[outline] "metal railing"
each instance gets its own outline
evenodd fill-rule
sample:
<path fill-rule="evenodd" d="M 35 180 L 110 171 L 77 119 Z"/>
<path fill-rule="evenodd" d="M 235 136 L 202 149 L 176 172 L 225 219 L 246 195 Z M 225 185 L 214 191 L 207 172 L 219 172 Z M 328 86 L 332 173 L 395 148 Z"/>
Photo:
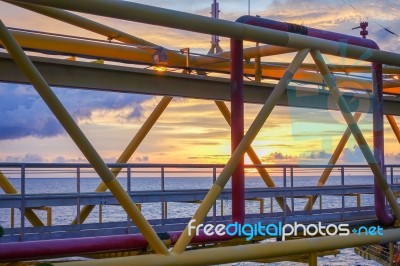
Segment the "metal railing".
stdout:
<path fill-rule="evenodd" d="M 307 219 L 338 222 L 351 219 L 370 219 L 374 218 L 373 199 L 364 204 L 365 197 L 373 195 L 372 175 L 367 165 L 245 165 L 247 181 L 246 200 L 248 204 L 246 219 L 268 219 L 268 221 L 290 223 L 299 219 Z M 83 230 L 87 228 L 94 229 L 93 225 L 81 224 L 79 217 L 83 205 L 98 205 L 98 220 L 89 224 L 97 224 L 98 229 L 115 226 L 121 227 L 120 219 L 116 222 L 104 221 L 104 206 L 119 206 L 110 192 L 95 193 L 83 187 L 89 181 L 94 184 L 96 180 L 100 180 L 89 164 L 0 163 L 0 169 L 15 185 L 20 193 L 15 195 L 0 194 L 0 211 L 11 209 L 10 222 L 0 219 L 3 227 L 16 228 L 7 230 L 12 235 L 18 235 L 18 240 L 26 240 L 25 234 L 34 234 L 35 229 L 29 226 L 24 218 L 26 209 L 47 211 L 47 225 L 55 231 L 66 230 Z M 153 225 L 161 224 L 160 230 L 165 230 L 179 224 L 178 228 L 191 216 L 177 212 L 169 218 L 169 208 L 173 208 L 177 204 L 200 203 L 224 165 L 218 164 L 108 164 L 109 168 L 121 168 L 120 182 L 136 204 L 146 211 L 146 204 L 161 203 L 160 211 L 155 211 L 156 205 L 151 206 L 151 213 L 159 212 L 159 217 L 152 217 Z M 230 221 L 230 204 L 223 204 L 231 199 L 229 183 L 209 213 L 208 222 Z M 51 219 L 60 218 L 51 210 L 61 206 L 75 206 L 76 210 L 71 218 L 78 217 L 78 226 L 72 227 L 69 219 L 65 217 L 62 224 Z M 48 177 L 47 182 L 43 183 L 60 182 L 59 189 L 47 192 L 33 190 L 31 180 Z M 395 193 L 400 193 L 400 185 L 395 182 L 400 175 L 400 165 L 386 165 L 386 171 L 390 185 Z M 256 168 L 266 168 L 276 183 L 276 187 L 268 189 L 261 179 L 253 178 L 258 175 Z M 325 186 L 317 186 L 317 181 L 322 171 L 327 167 L 333 168 L 331 179 Z M 311 211 L 306 211 L 302 208 L 311 197 L 319 197 L 319 209 L 315 208 Z M 127 216 L 123 232 L 131 232 L 136 230 Z M 73 188 L 67 189 L 60 183 L 61 178 L 69 178 L 68 185 L 75 184 Z M 286 205 L 281 209 L 274 198 L 282 197 Z M 151 180 L 149 187 L 137 187 L 138 183 Z M 20 210 L 19 219 L 15 219 L 15 208 Z M 171 180 L 177 182 L 178 177 L 180 183 L 170 185 Z M 265 198 L 270 200 L 269 206 L 264 204 Z M 360 178 L 362 176 L 368 177 L 369 183 Z M 363 183 L 354 183 L 357 178 Z M 200 180 L 197 185 L 193 180 Z M 119 215 L 124 212 L 121 208 Z M 332 202 L 338 203 L 332 206 Z M 19 220 L 19 226 L 15 220 Z"/>

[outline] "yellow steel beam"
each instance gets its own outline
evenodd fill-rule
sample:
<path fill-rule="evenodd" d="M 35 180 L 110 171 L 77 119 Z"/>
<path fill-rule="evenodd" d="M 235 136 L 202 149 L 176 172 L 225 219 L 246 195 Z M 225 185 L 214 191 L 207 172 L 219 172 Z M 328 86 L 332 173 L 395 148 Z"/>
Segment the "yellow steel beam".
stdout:
<path fill-rule="evenodd" d="M 159 47 L 159 45 L 131 35 L 119 30 L 72 13 L 67 11 L 55 8 L 30 4 L 26 3 L 11 1 L 4 1 L 9 3 L 53 18 L 76 26 L 99 34 L 105 36 L 110 40 L 114 39 L 121 42 L 143 46 L 155 47 Z M 248 60 L 255 57 L 260 56 L 274 55 L 297 51 L 294 49 L 269 45 L 262 45 L 264 46 L 244 49 L 244 58 Z M 194 66 L 206 65 L 209 64 L 216 63 L 230 59 L 230 52 L 223 52 L 213 55 L 216 57 L 198 56 L 191 56 L 190 60 Z M 185 56 L 176 52 L 166 50 L 168 57 L 181 61 L 181 64 L 184 64 Z M 141 47 L 142 49 L 146 49 L 146 47 Z"/>
<path fill-rule="evenodd" d="M 83 17 L 64 10 L 48 7 L 13 1 L 4 1 L 18 6 L 59 20 L 76 26 L 99 34 L 105 36 L 109 39 L 114 39 L 126 43 L 134 44 L 143 46 L 158 47 L 159 45 L 137 37 L 108 26 Z M 244 58 L 247 60 L 258 57 L 282 54 L 296 51 L 296 49 L 286 47 L 282 47 L 270 45 L 264 45 L 260 46 L 254 47 L 244 49 Z M 230 59 L 230 51 L 214 54 L 215 57 L 197 56 L 192 56 L 190 60 L 194 66 L 199 66 L 216 63 Z M 338 71 L 346 73 L 357 72 L 363 72 L 370 73 L 371 69 L 370 66 L 339 65 L 329 65 L 330 70 L 336 72 Z M 388 74 L 400 74 L 400 68 L 388 67 L 383 67 L 383 73 Z M 166 50 L 167 56 L 176 58 L 184 62 L 184 56 L 175 52 Z M 315 64 L 302 64 L 301 68 L 315 70 Z M 287 67 L 288 63 L 280 63 L 274 62 L 274 64 L 280 64 Z"/>
<path fill-rule="evenodd" d="M 318 49 L 322 52 L 328 54 L 360 60 L 379 63 L 396 66 L 400 66 L 400 54 L 336 42 L 288 32 L 284 32 L 220 19 L 214 19 L 209 17 L 151 6 L 126 1 L 116 0 L 80 0 L 79 2 L 66 0 L 12 0 L 18 2 L 31 3 L 97 15 L 138 22 L 207 34 L 217 35 L 240 40 L 245 40 L 298 49 Z M 343 52 L 345 48 L 346 53 Z"/>
<path fill-rule="evenodd" d="M 166 95 L 201 99 L 230 101 L 229 80 L 224 78 L 208 77 L 193 75 L 186 75 L 170 72 L 161 73 L 154 71 L 111 65 L 102 65 L 83 62 L 72 62 L 63 60 L 30 56 L 35 65 L 51 86 L 66 88 L 77 88 L 154 95 Z M 338 109 L 328 91 L 289 85 L 289 90 L 287 90 L 278 103 L 278 105 L 286 106 L 338 110 Z M 250 103 L 263 104 L 273 90 L 275 84 L 248 82 L 244 82 L 244 101 Z M 27 79 L 18 69 L 14 62 L 6 55 L 0 53 L 0 81 L 16 83 L 30 83 Z M 349 103 L 353 111 L 370 112 L 371 101 L 369 95 L 351 92 L 347 92 L 344 96 Z M 384 97 L 384 114 L 400 115 L 400 110 L 398 106 L 400 100 L 395 97 Z"/>
<path fill-rule="evenodd" d="M 400 93 L 400 86 L 392 88 L 384 88 L 383 92 L 386 94 L 390 94 L 399 95 Z"/>
<path fill-rule="evenodd" d="M 332 64 L 327 64 L 331 72 L 339 72 L 346 73 L 346 74 L 355 72 L 356 73 L 371 73 L 372 69 L 370 64 L 366 65 L 365 64 L 359 65 L 352 65 Z M 400 74 L 400 68 L 396 67 L 384 66 L 383 69 L 383 73 L 386 74 Z M 318 68 L 314 65 L 316 64 L 308 63 L 303 63 L 301 67 L 301 69 L 307 70 L 311 70 L 316 71 L 317 69 Z M 284 62 L 269 62 L 269 64 L 282 67 L 287 67 L 288 63 Z"/>
<path fill-rule="evenodd" d="M 209 248 L 187 251 L 181 254 L 175 256 L 153 255 L 145 255 L 120 258 L 81 261 L 62 263 L 58 265 L 67 266 L 89 266 L 93 265 L 100 266 L 116 265 L 121 266 L 129 266 L 133 265 L 150 266 L 157 265 L 159 266 L 194 265 L 198 266 L 203 265 L 215 265 L 245 261 L 251 261 L 261 259 L 307 254 L 313 252 L 318 252 L 367 245 L 380 244 L 400 240 L 400 229 L 389 229 L 387 230 L 382 230 L 382 236 L 377 233 L 373 234 L 356 234 L 306 238 L 285 241 L 269 242 L 225 247 Z"/>
<path fill-rule="evenodd" d="M 8 31 L 0 19 L 0 37 L 5 47 L 20 68 L 31 82 L 34 87 L 58 120 L 84 155 L 103 181 L 105 182 L 112 193 L 148 241 L 154 250 L 158 253 L 169 254 L 168 250 L 147 221 L 116 179 L 110 170 L 76 123 L 54 93 L 36 68 L 13 37 Z"/>
<path fill-rule="evenodd" d="M 2 172 L 0 170 L 0 186 L 6 194 L 19 194 L 18 192 L 12 184 Z M 25 209 L 25 216 L 30 223 L 34 226 L 44 226 L 44 224 L 40 219 L 35 213 L 33 210 L 29 209 Z"/>
<path fill-rule="evenodd" d="M 360 90 L 372 90 L 372 81 L 362 78 L 347 76 L 343 76 L 335 75 L 336 82 L 340 88 L 348 88 Z M 261 72 L 263 77 L 277 79 L 281 78 L 285 70 L 285 67 L 266 63 L 260 65 L 262 67 L 259 71 Z M 298 81 L 322 84 L 323 80 L 321 76 L 316 72 L 308 71 L 305 69 L 300 69 L 296 73 L 293 79 Z M 217 70 L 226 72 L 230 72 L 230 64 L 225 62 L 226 63 L 221 63 L 204 66 L 207 69 L 217 71 Z M 389 89 L 397 88 L 397 94 L 400 94 L 399 86 L 400 88 L 400 82 L 388 81 L 383 81 L 384 92 L 389 92 Z M 244 74 L 249 75 L 255 75 L 254 71 L 258 68 L 256 63 L 251 62 L 249 63 L 244 63 Z M 392 90 L 391 93 L 395 93 Z"/>
<path fill-rule="evenodd" d="M 134 36 L 125 32 L 116 29 L 67 11 L 55 8 L 13 1 L 4 1 L 35 12 L 70 24 L 105 36 L 110 40 L 117 40 L 121 42 L 143 46 L 140 49 L 146 49 L 150 47 L 159 47 L 159 45 Z M 249 59 L 258 56 L 274 55 L 297 51 L 294 49 L 268 45 L 262 45 L 264 46 L 244 49 L 244 58 Z M 218 63 L 222 61 L 230 60 L 230 52 L 222 52 L 214 55 L 214 57 L 200 56 L 190 56 L 190 60 L 193 66 L 208 65 L 206 64 Z M 179 61 L 182 66 L 185 62 L 185 56 L 174 51 L 165 50 L 169 58 L 174 58 L 174 60 Z"/>
<path fill-rule="evenodd" d="M 251 47 L 243 49 L 243 57 L 246 61 L 252 58 L 267 56 L 276 55 L 287 53 L 295 52 L 298 50 L 290 48 L 271 45 L 262 45 L 255 47 Z M 211 56 L 196 56 L 191 58 L 192 65 L 199 66 L 206 66 L 228 61 L 230 60 L 230 51 L 225 51 L 227 52 L 216 53 Z"/>
<path fill-rule="evenodd" d="M 90 41 L 86 41 L 70 38 L 65 38 L 48 35 L 24 32 L 15 30 L 10 30 L 10 31 L 14 37 L 23 48 L 32 50 L 57 52 L 62 54 L 83 56 L 87 56 L 93 58 L 112 59 L 128 62 L 140 62 L 153 64 L 153 52 L 148 50 L 141 49 L 130 46 L 114 43 L 109 43 Z M 179 62 L 172 60 L 169 60 L 169 64 L 174 65 L 179 65 Z"/>
<path fill-rule="evenodd" d="M 336 84 L 335 80 L 324 60 L 321 53 L 317 50 L 312 50 L 311 54 L 317 66 L 327 85 L 339 108 L 359 147 L 363 154 L 375 177 L 378 182 L 379 186 L 384 193 L 396 217 L 396 224 L 399 223 L 400 215 L 400 208 L 394 195 L 383 173 L 375 159 L 373 154 L 371 150 L 355 120 L 349 109 L 348 105 L 342 95 Z"/>
<path fill-rule="evenodd" d="M 61 9 L 30 4 L 28 3 L 20 3 L 13 1 L 5 1 L 15 5 L 53 18 L 76 26 L 99 34 L 105 36 L 110 40 L 114 39 L 121 42 L 143 46 L 155 47 L 159 47 L 159 45 L 134 36 L 108 26 L 83 17 Z M 297 51 L 294 49 L 269 45 L 263 45 L 263 46 L 244 49 L 244 58 L 248 60 L 255 57 L 260 56 L 274 55 Z M 230 59 L 230 52 L 222 52 L 214 55 L 214 57 L 200 56 L 190 56 L 190 60 L 193 66 L 200 66 L 209 64 L 222 62 Z M 172 51 L 165 50 L 165 52 L 168 56 L 168 58 L 174 58 L 174 60 L 179 61 L 182 66 L 184 64 L 185 58 L 182 54 Z M 145 49 L 148 47 L 139 47 Z"/>
<path fill-rule="evenodd" d="M 88 56 L 94 58 L 101 58 L 126 62 L 149 64 L 154 64 L 152 51 L 122 45 L 103 43 L 98 42 L 53 36 L 11 30 L 13 35 L 21 46 L 28 49 L 48 51 L 71 55 L 75 55 Z M 337 82 L 340 87 L 362 90 L 368 89 L 372 89 L 371 81 L 359 78 L 351 77 L 335 76 Z M 285 67 L 262 64 L 261 72 L 263 77 L 277 79 L 281 78 L 285 70 Z M 303 70 L 299 70 L 294 76 L 294 80 L 305 82 L 318 83 L 323 83 L 321 76 L 317 73 Z M 198 66 L 206 71 L 217 71 L 230 72 L 230 62 L 223 63 L 213 64 L 205 66 Z M 186 58 L 184 63 L 179 58 L 173 57 L 168 61 L 169 66 L 186 67 Z M 244 63 L 244 74 L 250 75 L 254 75 L 255 63 Z M 391 87 L 400 85 L 399 83 L 384 81 L 384 93 Z"/>
<path fill-rule="evenodd" d="M 274 182 L 268 172 L 264 167 L 256 167 L 257 170 L 265 183 L 268 187 L 276 187 L 275 183 Z M 230 119 L 231 115 L 229 110 L 225 103 L 222 101 L 215 101 L 216 104 L 222 114 L 229 125 L 230 126 L 231 124 Z M 248 149 L 246 152 L 252 161 L 254 165 L 262 165 L 261 161 L 254 150 L 250 145 Z M 286 204 L 285 203 L 283 198 L 281 197 L 277 197 L 275 198 L 282 210 L 287 209 L 285 210 L 289 212 L 291 211 L 290 207 Z"/>
<path fill-rule="evenodd" d="M 287 85 L 291 80 L 294 74 L 307 55 L 309 50 L 305 49 L 298 52 L 292 62 L 287 69 L 283 77 L 279 82 L 263 106 L 253 122 L 232 155 L 228 162 L 209 191 L 193 216 L 194 221 L 191 225 L 196 226 L 202 222 L 211 208 L 233 173 L 240 161 L 243 155 L 248 149 L 254 139 L 284 92 L 286 89 Z M 196 231 L 191 227 L 187 226 L 178 240 L 173 249 L 173 253 L 182 253 L 190 242 Z"/>
<path fill-rule="evenodd" d="M 164 96 L 145 122 L 117 160 L 116 163 L 126 163 L 142 142 L 146 136 L 173 98 L 173 97 Z M 79 220 L 82 224 L 88 216 L 95 207 L 95 205 L 85 205 L 81 210 Z M 101 182 L 96 189 L 95 192 L 103 192 L 108 189 L 107 185 L 103 182 Z M 122 169 L 120 168 L 112 168 L 111 171 L 116 178 Z M 77 224 L 78 220 L 78 216 L 73 220 L 72 224 Z"/>
<path fill-rule="evenodd" d="M 325 168 L 321 176 L 318 181 L 317 186 L 324 186 L 330 175 L 333 169 L 333 167 L 337 162 L 339 157 L 343 150 L 351 134 L 351 131 L 349 127 L 347 127 L 340 140 L 327 165 L 333 166 L 329 167 Z M 308 211 L 312 209 L 314 204 L 318 197 L 319 196 L 312 196 L 308 201 L 304 209 Z M 357 112 L 356 112 L 354 116 L 354 120 L 357 122 L 360 118 L 362 114 L 363 113 Z"/>
<path fill-rule="evenodd" d="M 145 50 L 133 47 L 83 40 L 31 33 L 11 30 L 13 35 L 21 46 L 28 49 L 48 51 L 71 55 L 76 55 L 87 56 L 95 58 L 101 58 L 126 62 L 150 64 L 154 64 L 153 57 L 153 51 Z M 367 89 L 372 90 L 372 85 L 371 81 L 359 78 L 351 77 L 335 76 L 337 83 L 340 87 L 363 90 Z M 285 70 L 285 67 L 262 64 L 261 72 L 264 77 L 277 79 L 281 78 Z M 322 77 L 317 73 L 303 70 L 299 70 L 294 76 L 294 80 L 305 82 L 322 83 Z M 217 71 L 230 72 L 230 62 L 225 62 L 203 66 L 198 66 L 207 71 Z M 171 57 L 168 62 L 169 66 L 186 67 L 186 59 L 183 61 L 176 57 Z M 255 64 L 251 62 L 244 64 L 244 74 L 250 75 L 254 75 Z M 400 85 L 399 83 L 384 81 L 385 92 L 390 88 L 395 87 Z"/>
<path fill-rule="evenodd" d="M 107 37 L 108 40 L 117 40 L 121 42 L 130 44 L 139 45 L 141 49 L 150 50 L 153 54 L 154 48 L 159 47 L 159 45 L 153 43 L 116 29 L 108 26 L 86 18 L 61 9 L 30 4 L 28 3 L 20 3 L 13 1 L 5 1 L 15 5 L 38 13 L 70 24 L 79 27 L 96 33 Z M 173 58 L 175 61 L 179 62 L 184 65 L 185 57 L 180 54 L 176 52 L 165 49 L 164 51 L 168 56 L 169 59 Z"/>
<path fill-rule="evenodd" d="M 387 118 L 397 139 L 400 144 L 400 130 L 397 123 L 396 122 L 393 116 L 394 115 L 386 115 Z"/>
<path fill-rule="evenodd" d="M 107 37 L 108 40 L 117 40 L 126 43 L 141 45 L 146 46 L 152 46 L 157 47 L 157 45 L 140 38 L 134 36 L 105 25 L 86 18 L 70 12 L 55 8 L 36 5 L 28 3 L 20 3 L 13 1 L 9 1 L 5 0 L 5 2 L 21 7 L 40 14 L 62 21 L 70 24 L 99 34 Z"/>

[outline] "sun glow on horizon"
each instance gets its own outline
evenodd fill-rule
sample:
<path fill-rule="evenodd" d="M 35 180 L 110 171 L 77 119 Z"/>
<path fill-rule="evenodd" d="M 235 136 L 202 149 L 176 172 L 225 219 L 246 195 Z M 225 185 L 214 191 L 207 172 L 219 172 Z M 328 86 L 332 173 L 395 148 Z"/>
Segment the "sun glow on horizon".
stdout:
<path fill-rule="evenodd" d="M 180 98 L 176 97 L 169 105 L 128 162 L 137 163 L 214 163 L 223 164 L 227 162 L 231 153 L 230 128 L 213 101 Z M 12 85 L 0 83 L 0 92 L 4 102 L 2 106 L 4 136 L 0 141 L 0 161 L 73 162 L 85 162 L 83 155 L 59 125 L 51 122 L 52 115 L 33 89 L 24 85 Z M 276 107 L 251 145 L 262 162 L 267 164 L 286 163 L 326 163 L 347 126 L 339 112 L 297 108 Z M 91 95 L 83 90 L 73 90 L 66 92 L 61 89 L 54 89 L 60 99 L 72 113 L 75 120 L 104 159 L 110 163 L 117 159 L 160 101 L 161 96 L 151 96 L 99 92 L 95 95 Z M 314 1 L 315 9 L 311 10 L 298 1 L 269 1 L 253 0 L 251 13 L 276 20 L 296 23 L 357 36 L 360 33 L 350 30 L 358 24 L 359 18 L 349 6 L 340 2 L 327 3 Z M 189 46 L 191 52 L 206 54 L 210 48 L 210 36 L 208 35 L 131 22 L 117 20 L 96 16 L 86 16 L 89 18 L 176 51 Z M 74 35 L 105 40 L 106 38 L 71 25 L 1 2 L 0 7 L 0 15 L 7 26 Z M 392 12 L 386 12 L 385 1 L 363 7 L 361 0 L 353 5 L 364 8 L 365 16 L 375 17 L 379 15 L 378 21 L 390 25 L 393 29 L 400 28 L 400 21 L 397 15 L 400 11 L 400 3 L 391 3 Z M 211 1 L 167 1 L 139 0 L 138 2 L 208 16 Z M 396 51 L 400 50 L 400 45 L 396 38 L 384 34 L 381 28 L 371 22 L 368 37 L 378 42 L 383 50 Z M 385 120 L 385 151 L 389 162 L 400 162 L 399 144 Z M 247 5 L 230 1 L 220 2 L 221 19 L 233 21 L 245 13 Z M 352 136 L 338 162 L 365 163 Z M 260 110 L 261 105 L 245 104 L 245 132 Z M 372 144 L 371 115 L 363 115 L 359 123 L 371 148 Z M 293 53 L 263 58 L 264 62 L 287 62 L 293 58 Z M 339 65 L 347 64 L 360 65 L 360 61 L 329 57 L 331 63 Z M 229 38 L 221 38 L 221 45 L 224 50 L 229 50 Z M 251 160 L 245 155 L 245 163 L 252 164 Z M 250 42 L 245 42 L 246 47 L 255 46 Z M 212 76 L 229 76 L 225 74 L 212 74 Z M 164 70 L 175 71 L 174 69 L 161 69 L 160 76 Z"/>

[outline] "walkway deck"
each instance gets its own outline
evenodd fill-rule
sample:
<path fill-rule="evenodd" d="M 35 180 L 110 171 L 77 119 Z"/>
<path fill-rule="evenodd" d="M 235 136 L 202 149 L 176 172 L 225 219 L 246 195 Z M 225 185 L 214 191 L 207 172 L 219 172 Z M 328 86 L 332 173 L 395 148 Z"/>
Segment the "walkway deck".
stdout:
<path fill-rule="evenodd" d="M 360 225 L 371 225 L 377 222 L 373 206 L 364 205 L 360 199 L 369 195 L 373 194 L 373 184 L 355 185 L 345 185 L 352 178 L 344 174 L 348 172 L 364 171 L 367 166 L 334 166 L 343 174 L 340 179 L 343 185 L 317 186 L 295 186 L 304 177 L 295 175 L 304 174 L 304 169 L 308 169 L 315 174 L 316 170 L 322 171 L 326 166 L 316 166 L 270 165 L 265 167 L 271 171 L 280 171 L 289 173 L 280 177 L 283 181 L 282 186 L 271 188 L 266 187 L 246 188 L 246 200 L 259 204 L 259 212 L 246 214 L 246 223 L 276 224 L 280 222 L 284 224 L 297 222 L 303 224 L 320 222 L 324 224 L 335 223 L 348 223 L 355 226 Z M 14 211 L 20 209 L 29 209 L 38 210 L 46 206 L 47 215 L 51 215 L 51 208 L 65 206 L 73 206 L 76 210 L 76 216 L 84 205 L 95 205 L 98 209 L 98 222 L 93 222 L 75 225 L 67 224 L 39 227 L 33 227 L 25 220 L 16 228 L 6 228 L 4 237 L 0 238 L 0 243 L 97 236 L 118 235 L 139 232 L 134 224 L 129 220 L 114 222 L 103 222 L 101 209 L 105 206 L 115 206 L 119 204 L 110 192 L 86 192 L 54 193 L 48 194 L 31 194 L 27 193 L 12 195 L 0 195 L 0 210 L 13 211 L 13 225 L 15 217 L 20 221 L 24 212 Z M 200 170 L 203 174 L 207 168 L 215 174 L 222 165 L 142 165 L 126 164 L 108 166 L 124 168 L 125 173 L 135 170 L 135 175 L 149 173 L 150 169 L 153 177 L 155 173 L 165 173 L 160 179 L 160 190 L 129 191 L 129 195 L 136 204 L 160 203 L 161 215 L 160 219 L 149 219 L 150 223 L 158 233 L 183 230 L 191 217 L 168 218 L 168 206 L 172 203 L 201 203 L 209 189 L 170 190 L 165 187 L 167 169 L 172 169 L 181 176 L 185 172 L 189 174 Z M 91 169 L 91 165 L 81 164 L 7 164 L 3 163 L 0 167 L 4 172 L 16 173 L 20 171 L 24 177 L 28 173 L 37 175 L 41 172 L 47 175 L 66 173 L 71 177 L 78 176 L 75 181 L 78 185 L 77 190 L 80 190 L 81 172 L 87 173 Z M 219 203 L 214 206 L 207 219 L 206 223 L 231 223 L 231 217 L 224 207 L 230 206 L 231 194 L 231 189 L 225 188 L 218 199 Z M 393 192 L 400 193 L 400 184 L 393 183 L 396 179 L 397 170 L 400 166 L 387 166 Z M 303 203 L 314 196 L 318 197 L 313 210 L 307 212 L 300 207 L 299 200 Z M 334 196 L 342 203 L 340 207 L 327 207 L 327 196 L 329 201 Z M 282 210 L 277 204 L 274 198 L 282 197 L 287 205 Z M 19 179 L 25 192 L 27 177 Z M 131 175 L 131 180 L 124 178 L 126 183 L 132 183 L 134 179 Z M 349 205 L 346 199 L 353 198 L 353 204 Z M 207 178 L 212 179 L 212 174 Z"/>

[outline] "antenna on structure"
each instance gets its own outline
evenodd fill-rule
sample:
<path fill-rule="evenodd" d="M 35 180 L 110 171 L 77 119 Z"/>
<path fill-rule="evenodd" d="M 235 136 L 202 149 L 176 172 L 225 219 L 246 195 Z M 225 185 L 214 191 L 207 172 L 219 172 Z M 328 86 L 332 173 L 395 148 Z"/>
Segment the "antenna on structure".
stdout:
<path fill-rule="evenodd" d="M 365 39 L 368 34 L 368 31 L 366 29 L 368 26 L 368 22 L 360 22 L 360 26 L 352 28 L 352 30 L 359 29 L 361 29 L 360 34 L 364 39 Z"/>
<path fill-rule="evenodd" d="M 220 40 L 219 41 L 219 36 L 215 35 L 212 35 L 211 38 L 211 48 L 208 53 L 209 54 L 213 54 L 223 52 L 223 51 L 219 44 Z M 211 6 L 211 17 L 217 19 L 219 19 L 219 11 L 220 13 L 219 7 L 219 3 L 215 0 L 213 0 L 213 2 Z"/>

